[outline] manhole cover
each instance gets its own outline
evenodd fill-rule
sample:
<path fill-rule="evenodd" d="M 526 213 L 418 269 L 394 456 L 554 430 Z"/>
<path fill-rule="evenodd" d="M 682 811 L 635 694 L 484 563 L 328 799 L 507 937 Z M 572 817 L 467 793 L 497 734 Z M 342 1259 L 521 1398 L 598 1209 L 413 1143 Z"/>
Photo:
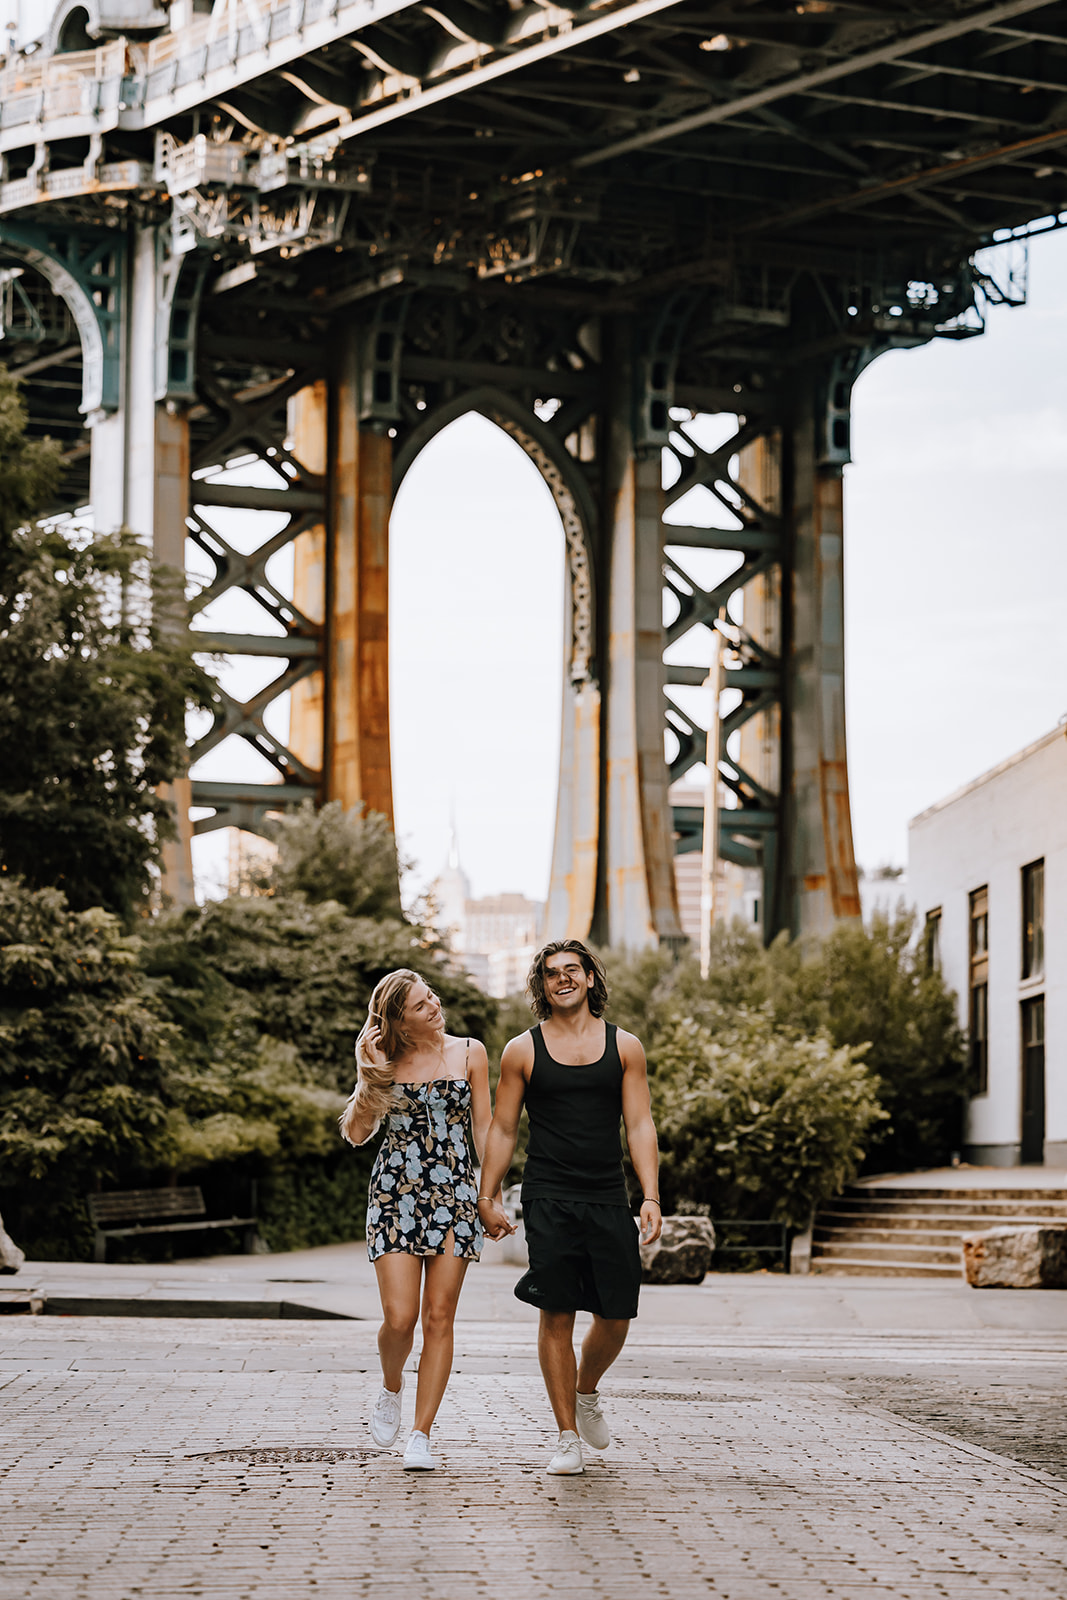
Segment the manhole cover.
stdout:
<path fill-rule="evenodd" d="M 237 1463 L 253 1465 L 279 1466 L 291 1464 L 335 1464 L 348 1461 L 362 1466 L 381 1455 L 380 1451 L 362 1448 L 297 1446 L 293 1447 L 241 1447 L 191 1455 L 185 1459 L 216 1463 Z"/>

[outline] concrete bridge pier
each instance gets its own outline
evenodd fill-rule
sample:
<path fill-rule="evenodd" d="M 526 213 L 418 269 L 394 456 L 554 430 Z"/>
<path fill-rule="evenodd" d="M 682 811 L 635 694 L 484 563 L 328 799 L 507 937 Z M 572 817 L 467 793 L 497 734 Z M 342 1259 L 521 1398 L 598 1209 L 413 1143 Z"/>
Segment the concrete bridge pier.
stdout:
<path fill-rule="evenodd" d="M 113 405 L 90 412 L 90 491 L 94 525 L 100 534 L 129 529 L 151 549 L 155 561 L 184 576 L 186 521 L 189 505 L 189 439 L 188 398 L 167 396 L 170 328 L 164 228 L 130 222 L 121 254 L 121 279 L 116 291 L 118 318 L 118 382 Z M 162 847 L 163 892 L 177 907 L 193 904 L 191 783 L 184 774 L 168 787 L 178 835 Z"/>

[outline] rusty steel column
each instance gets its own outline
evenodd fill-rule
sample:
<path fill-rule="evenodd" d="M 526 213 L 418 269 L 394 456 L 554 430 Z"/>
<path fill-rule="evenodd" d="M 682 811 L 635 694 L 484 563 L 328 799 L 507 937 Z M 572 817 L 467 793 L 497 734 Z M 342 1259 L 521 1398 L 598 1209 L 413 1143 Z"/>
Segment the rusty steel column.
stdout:
<path fill-rule="evenodd" d="M 188 416 L 185 409 L 158 403 L 155 408 L 155 452 L 153 550 L 156 561 L 172 570 L 179 584 L 184 576 L 186 523 L 189 506 L 190 461 Z M 161 786 L 160 792 L 173 806 L 178 836 L 163 845 L 161 859 L 163 893 L 176 908 L 195 904 L 192 858 L 191 781 L 184 773 L 171 784 Z"/>
<path fill-rule="evenodd" d="M 788 914 L 780 919 L 797 936 L 827 933 L 837 919 L 861 915 L 850 815 L 846 750 L 844 657 L 843 525 L 843 466 L 820 460 L 819 383 L 811 380 L 798 401 L 792 432 L 792 476 L 793 540 L 791 619 L 786 668 L 786 700 L 789 725 L 789 780 L 785 806 L 784 877 Z"/>
<path fill-rule="evenodd" d="M 339 361 L 332 385 L 329 466 L 329 527 L 327 573 L 324 801 L 338 800 L 348 809 L 361 803 L 393 822 L 389 722 L 388 615 L 388 537 L 392 495 L 392 444 L 388 435 L 360 427 L 359 330 L 350 326 L 339 340 Z"/>
<path fill-rule="evenodd" d="M 611 392 L 617 401 L 611 417 L 605 468 L 604 518 L 607 576 L 607 635 L 603 654 L 607 690 L 604 704 L 603 773 L 604 811 L 601 830 L 601 901 L 596 932 L 612 946 L 635 949 L 682 941 L 673 869 L 673 842 L 668 795 L 669 776 L 664 756 L 664 637 L 662 620 L 663 508 L 661 453 L 657 447 L 639 456 L 633 441 L 633 368 L 627 352 L 618 351 Z"/>
<path fill-rule="evenodd" d="M 325 478 L 327 467 L 329 406 L 327 382 L 320 380 L 297 393 L 289 403 L 289 425 L 292 453 L 298 462 L 315 476 Z M 313 772 L 323 770 L 324 710 L 324 675 L 321 668 L 296 683 L 291 690 L 289 748 Z M 299 612 L 321 628 L 325 625 L 326 593 L 327 528 L 324 521 L 298 535 L 294 542 L 294 604 Z"/>

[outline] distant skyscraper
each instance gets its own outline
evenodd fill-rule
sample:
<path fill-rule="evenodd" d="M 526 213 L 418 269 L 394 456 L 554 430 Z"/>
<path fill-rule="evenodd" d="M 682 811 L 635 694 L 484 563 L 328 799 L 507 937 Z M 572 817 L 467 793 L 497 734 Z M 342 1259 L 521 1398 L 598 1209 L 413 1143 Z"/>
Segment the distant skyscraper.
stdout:
<path fill-rule="evenodd" d="M 521 990 L 539 943 L 544 906 L 542 902 L 534 901 L 519 893 L 507 893 L 471 899 L 469 881 L 460 863 L 456 832 L 453 826 L 447 865 L 430 889 L 437 908 L 437 927 L 450 941 L 456 966 L 465 972 L 484 991 L 498 998 Z"/>

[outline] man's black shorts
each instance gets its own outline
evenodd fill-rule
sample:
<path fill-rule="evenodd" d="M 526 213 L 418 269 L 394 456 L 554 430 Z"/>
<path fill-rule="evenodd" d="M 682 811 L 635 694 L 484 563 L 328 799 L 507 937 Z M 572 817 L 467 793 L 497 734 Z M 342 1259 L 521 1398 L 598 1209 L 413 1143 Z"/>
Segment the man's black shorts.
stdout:
<path fill-rule="evenodd" d="M 637 1316 L 641 1273 L 638 1229 L 634 1218 L 624 1204 L 533 1198 L 523 1201 L 523 1217 L 530 1267 L 513 1289 L 517 1298 L 546 1311 L 588 1311 L 607 1319 L 629 1320 Z"/>

